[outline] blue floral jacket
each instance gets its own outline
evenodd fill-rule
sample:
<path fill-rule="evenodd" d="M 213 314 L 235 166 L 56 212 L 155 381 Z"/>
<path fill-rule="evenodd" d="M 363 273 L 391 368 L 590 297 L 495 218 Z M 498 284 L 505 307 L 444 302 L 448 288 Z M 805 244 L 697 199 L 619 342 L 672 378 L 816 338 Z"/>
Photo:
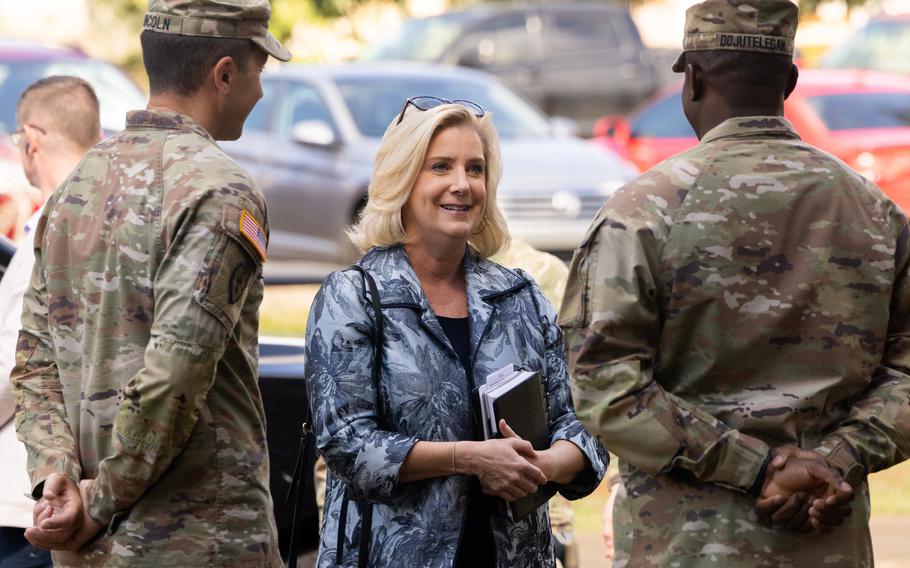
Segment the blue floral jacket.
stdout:
<path fill-rule="evenodd" d="M 345 488 L 350 499 L 374 502 L 369 567 L 451 567 L 459 544 L 469 489 L 469 477 L 456 475 L 400 484 L 398 477 L 400 467 L 416 441 L 448 441 L 472 439 L 471 391 L 466 373 L 427 300 L 402 247 L 373 248 L 359 262 L 377 282 L 385 325 L 380 383 L 385 421 L 383 430 L 377 426 L 371 372 L 373 361 L 372 336 L 375 316 L 362 275 L 354 270 L 335 272 L 328 277 L 313 303 L 307 329 L 306 375 L 318 447 L 330 469 L 318 566 L 357 566 L 360 509 L 353 501 L 347 508 L 342 559 L 336 558 L 336 541 Z M 570 394 L 562 334 L 553 309 L 534 282 L 522 272 L 510 270 L 468 252 L 465 262 L 473 371 L 478 386 L 494 371 L 513 362 L 546 375 L 551 441 L 566 439 L 580 447 L 589 465 L 572 483 L 559 487 L 560 493 L 573 500 L 593 492 L 604 475 L 608 455 L 576 418 Z M 494 515 L 492 525 L 499 567 L 551 567 L 554 560 L 547 509 L 542 507 L 517 523 Z"/>

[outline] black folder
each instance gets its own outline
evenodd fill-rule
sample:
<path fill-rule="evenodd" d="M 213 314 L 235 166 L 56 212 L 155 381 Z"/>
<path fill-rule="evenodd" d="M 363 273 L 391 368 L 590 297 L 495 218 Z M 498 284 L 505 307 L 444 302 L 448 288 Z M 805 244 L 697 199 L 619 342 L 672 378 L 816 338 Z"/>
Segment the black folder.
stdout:
<path fill-rule="evenodd" d="M 535 450 L 547 450 L 550 446 L 546 398 L 540 373 L 534 372 L 497 397 L 492 404 L 497 425 L 500 418 L 504 419 L 517 435 L 531 443 Z M 555 484 L 549 483 L 538 488 L 537 492 L 508 504 L 509 515 L 512 520 L 520 520 L 548 501 L 556 492 Z"/>

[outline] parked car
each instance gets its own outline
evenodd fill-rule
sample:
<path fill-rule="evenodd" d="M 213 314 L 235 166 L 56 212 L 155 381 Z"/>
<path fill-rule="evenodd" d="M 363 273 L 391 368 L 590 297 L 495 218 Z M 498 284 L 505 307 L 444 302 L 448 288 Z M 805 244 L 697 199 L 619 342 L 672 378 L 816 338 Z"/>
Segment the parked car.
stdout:
<path fill-rule="evenodd" d="M 821 60 L 819 66 L 823 68 L 850 69 L 863 69 L 910 74 L 910 13 L 902 14 L 883 14 L 873 18 L 844 42 L 827 53 Z"/>
<path fill-rule="evenodd" d="M 304 376 L 304 341 L 299 339 L 262 336 L 259 340 L 260 353 L 259 362 L 259 384 L 267 422 L 267 441 L 269 448 L 270 476 L 270 490 L 272 494 L 281 550 L 283 554 L 287 552 L 291 536 L 291 525 L 294 503 L 285 503 L 294 473 L 298 453 L 302 422 L 308 414 L 308 401 Z M 313 550 L 318 544 L 318 516 L 312 472 L 316 457 L 315 444 L 311 437 L 304 451 L 304 470 L 307 474 L 302 489 L 303 509 L 300 551 Z M 15 249 L 13 243 L 0 235 L 0 280 L 3 276 Z"/>
<path fill-rule="evenodd" d="M 491 112 L 501 138 L 504 172 L 497 196 L 514 236 L 546 250 L 568 251 L 576 246 L 588 224 L 607 196 L 636 174 L 634 170 L 615 155 L 570 136 L 558 137 L 547 117 L 491 76 L 480 71 L 417 63 L 374 63 L 327 67 L 287 66 L 263 76 L 265 96 L 249 117 L 242 139 L 222 145 L 261 185 L 269 205 L 271 257 L 347 262 L 357 255 L 344 234 L 365 202 L 373 157 L 388 123 L 398 114 L 406 98 L 423 94 L 475 101 Z"/>
<path fill-rule="evenodd" d="M 609 113 L 627 112 L 654 91 L 659 81 L 651 56 L 625 6 L 616 3 L 584 3 L 485 5 L 429 18 L 410 20 L 393 36 L 366 57 L 371 60 L 407 60 L 433 62 L 477 68 L 496 75 L 552 116 L 564 116 L 576 120 L 587 132 L 596 117 Z"/>
<path fill-rule="evenodd" d="M 101 127 L 107 135 L 124 128 L 126 111 L 145 107 L 146 98 L 142 91 L 122 72 L 111 64 L 91 58 L 79 50 L 29 41 L 0 38 L 0 175 L 0 194 L 10 195 L 12 199 L 2 206 L 8 214 L 10 209 L 15 209 L 15 224 L 20 228 L 37 205 L 34 195 L 30 195 L 29 186 L 19 163 L 19 150 L 11 144 L 8 134 L 16 128 L 16 107 L 21 93 L 32 83 L 44 77 L 55 75 L 73 75 L 83 78 L 92 85 L 99 99 Z"/>
<path fill-rule="evenodd" d="M 906 212 L 910 213 L 910 77 L 892 74 L 843 70 L 802 70 L 795 90 L 785 102 L 785 116 L 794 126 L 803 140 L 833 154 L 873 181 Z M 621 117 L 606 117 L 595 125 L 594 142 L 615 150 L 644 170 L 665 159 L 696 144 L 697 140 L 683 113 L 680 95 L 681 83 L 669 87 L 644 104 L 627 120 Z"/>

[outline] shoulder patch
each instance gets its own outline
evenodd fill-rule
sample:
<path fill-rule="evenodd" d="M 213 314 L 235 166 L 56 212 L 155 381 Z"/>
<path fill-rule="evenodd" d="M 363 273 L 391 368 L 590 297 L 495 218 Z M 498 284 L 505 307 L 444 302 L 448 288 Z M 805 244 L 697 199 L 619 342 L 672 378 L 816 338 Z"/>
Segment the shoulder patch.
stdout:
<path fill-rule="evenodd" d="M 265 234 L 260 224 L 248 211 L 244 209 L 241 214 L 239 222 L 239 231 L 253 246 L 259 254 L 264 263 L 267 257 L 266 252 L 267 246 Z"/>

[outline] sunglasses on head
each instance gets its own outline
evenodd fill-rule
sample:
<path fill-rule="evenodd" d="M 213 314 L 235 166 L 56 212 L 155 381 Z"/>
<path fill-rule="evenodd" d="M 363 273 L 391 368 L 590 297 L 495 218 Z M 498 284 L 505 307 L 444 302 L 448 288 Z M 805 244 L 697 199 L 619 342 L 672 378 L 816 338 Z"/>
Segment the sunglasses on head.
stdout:
<path fill-rule="evenodd" d="M 477 118 L 482 118 L 485 114 L 484 108 L 480 105 L 471 101 L 460 99 L 450 100 L 432 96 L 419 96 L 406 99 L 399 114 L 396 126 L 401 123 L 408 106 L 413 106 L 422 112 L 444 104 L 455 104 L 460 105 L 472 111 Z"/>

